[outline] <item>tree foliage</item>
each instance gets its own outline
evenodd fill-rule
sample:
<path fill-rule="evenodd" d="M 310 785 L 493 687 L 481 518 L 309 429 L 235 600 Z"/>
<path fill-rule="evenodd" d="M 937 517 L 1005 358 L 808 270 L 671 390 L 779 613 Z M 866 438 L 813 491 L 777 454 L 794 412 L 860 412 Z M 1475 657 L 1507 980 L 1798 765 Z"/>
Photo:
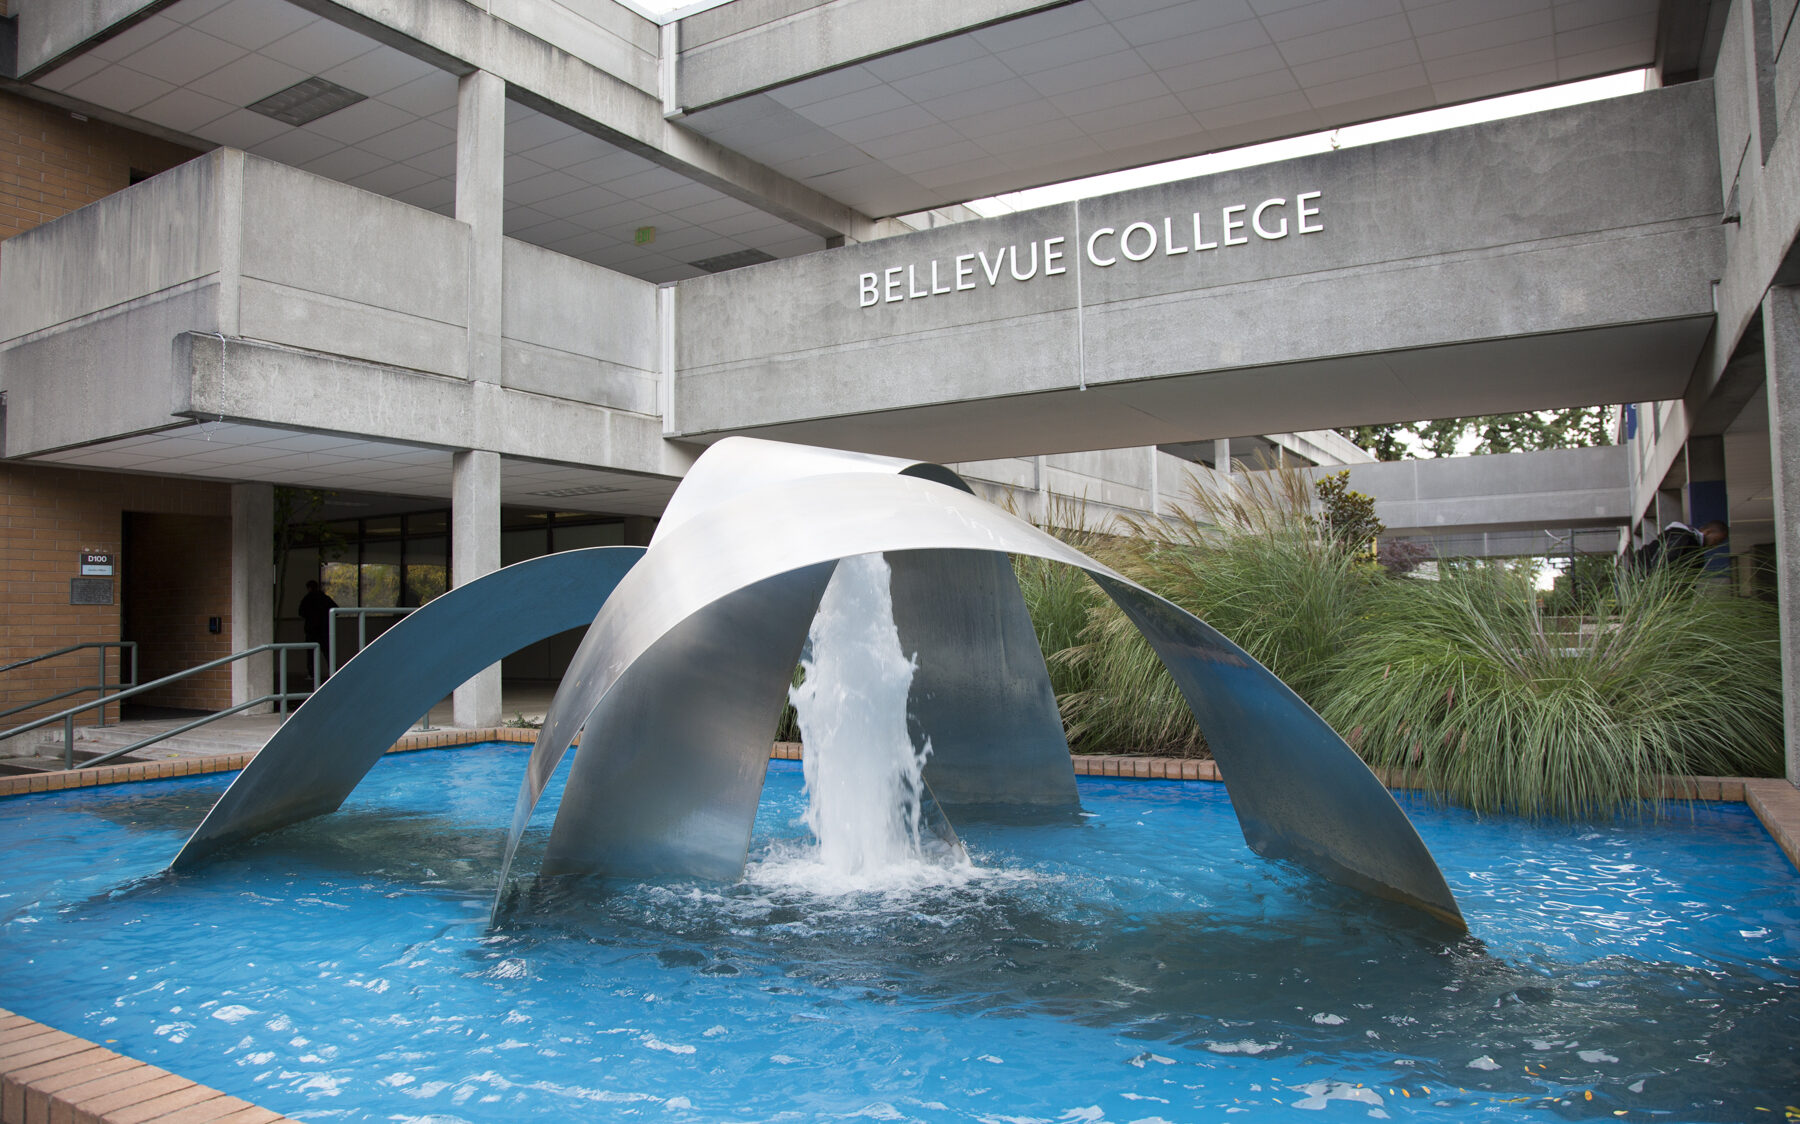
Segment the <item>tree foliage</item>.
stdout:
<path fill-rule="evenodd" d="M 1348 554 L 1357 556 L 1369 554 L 1372 542 L 1387 528 L 1374 514 L 1375 500 L 1369 495 L 1348 489 L 1349 470 L 1320 477 L 1314 484 L 1321 504 L 1320 524 L 1329 542 Z"/>
<path fill-rule="evenodd" d="M 288 556 L 295 546 L 309 543 L 318 545 L 322 561 L 334 560 L 343 554 L 347 542 L 332 530 L 321 514 L 325 506 L 335 493 L 323 490 L 278 486 L 273 489 L 273 563 L 275 582 L 275 610 L 278 615 L 285 603 Z"/>
<path fill-rule="evenodd" d="M 1469 453 L 1488 454 L 1589 447 L 1612 444 L 1612 408 L 1604 406 L 1339 428 L 1338 432 L 1383 461 L 1456 455 L 1467 438 L 1477 438 Z"/>

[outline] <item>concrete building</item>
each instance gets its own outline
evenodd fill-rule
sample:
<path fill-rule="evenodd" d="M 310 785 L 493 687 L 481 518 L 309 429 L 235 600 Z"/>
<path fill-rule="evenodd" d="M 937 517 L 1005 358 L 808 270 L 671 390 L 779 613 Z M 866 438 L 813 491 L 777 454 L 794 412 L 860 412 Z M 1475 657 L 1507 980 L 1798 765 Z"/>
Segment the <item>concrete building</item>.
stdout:
<path fill-rule="evenodd" d="M 1537 528 L 1641 528 L 1680 512 L 1734 523 L 1734 548 L 1797 590 L 1800 481 L 1782 455 L 1800 436 L 1794 388 L 1800 325 L 1789 255 L 1800 220 L 1792 113 L 1800 54 L 1786 54 L 1793 0 L 1450 0 L 1402 6 L 1397 0 L 965 0 L 734 0 L 656 19 L 615 0 L 9 0 L 0 64 L 10 60 L 0 218 L 18 232 L 0 248 L 0 358 L 8 528 L 1 534 L 12 659 L 81 637 L 134 639 L 173 662 L 270 640 L 300 589 L 271 581 L 278 501 L 331 490 L 326 541 L 294 544 L 285 572 L 331 562 L 361 600 L 413 601 L 535 551 L 644 538 L 682 472 L 708 441 L 751 434 L 957 463 L 1029 508 L 1054 490 L 1106 507 L 1157 510 L 1186 470 L 1261 444 L 1322 464 L 1368 460 L 1329 427 L 1577 405 L 1628 404 L 1622 446 L 1563 457 L 1363 468 L 1397 527 L 1490 536 Z M 1649 69 L 1645 93 L 984 219 L 959 204 L 998 192 L 1634 68 Z M 81 553 L 118 554 L 113 604 L 68 604 Z M 458 692 L 460 721 L 497 718 L 497 669 Z M 204 688 L 214 700 L 251 697 L 271 670 L 244 664 Z M 553 644 L 517 660 L 516 675 L 555 675 Z M 1791 703 L 1800 702 L 1800 632 L 1786 636 Z"/>

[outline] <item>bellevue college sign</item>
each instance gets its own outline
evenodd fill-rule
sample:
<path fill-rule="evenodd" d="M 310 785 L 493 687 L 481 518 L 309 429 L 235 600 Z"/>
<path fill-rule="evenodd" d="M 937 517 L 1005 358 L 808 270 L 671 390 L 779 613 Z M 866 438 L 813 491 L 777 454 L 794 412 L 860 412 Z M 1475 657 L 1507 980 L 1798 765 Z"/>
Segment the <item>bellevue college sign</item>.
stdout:
<path fill-rule="evenodd" d="M 1159 253 L 1166 257 L 1202 253 L 1251 243 L 1251 233 L 1265 242 L 1323 231 L 1318 202 L 1323 192 L 1316 190 L 1297 194 L 1291 202 L 1285 197 L 1268 198 L 1255 205 L 1238 204 L 1221 207 L 1215 224 L 1210 211 L 1181 216 L 1163 216 L 1158 223 L 1139 219 L 1121 228 L 1102 226 L 1086 234 L 1083 251 L 1089 263 L 1098 268 L 1112 267 L 1121 261 L 1142 262 Z M 1017 244 L 1001 247 L 991 255 L 984 249 L 927 262 L 890 266 L 878 273 L 866 272 L 859 274 L 859 307 L 868 307 L 996 286 L 1004 277 L 1019 282 L 1066 273 L 1067 237 L 1059 235 L 1027 243 L 1023 254 Z"/>

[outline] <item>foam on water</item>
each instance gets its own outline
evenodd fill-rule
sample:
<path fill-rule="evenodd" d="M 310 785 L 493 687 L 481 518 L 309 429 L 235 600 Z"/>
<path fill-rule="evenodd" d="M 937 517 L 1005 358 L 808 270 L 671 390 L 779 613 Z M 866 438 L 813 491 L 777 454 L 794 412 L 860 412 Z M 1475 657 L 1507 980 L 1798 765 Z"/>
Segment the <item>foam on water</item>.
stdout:
<path fill-rule="evenodd" d="M 880 553 L 842 559 L 825 592 L 809 636 L 809 655 L 802 663 L 805 680 L 790 691 L 806 748 L 803 765 L 808 802 L 804 821 L 814 837 L 811 846 L 777 848 L 751 867 L 750 881 L 829 895 L 910 889 L 966 881 L 975 875 L 963 850 L 946 829 L 934 834 L 926 824 L 923 770 L 932 748 L 928 738 L 916 747 L 909 732 L 906 706 L 917 659 L 903 653 L 893 616 L 890 567 Z"/>

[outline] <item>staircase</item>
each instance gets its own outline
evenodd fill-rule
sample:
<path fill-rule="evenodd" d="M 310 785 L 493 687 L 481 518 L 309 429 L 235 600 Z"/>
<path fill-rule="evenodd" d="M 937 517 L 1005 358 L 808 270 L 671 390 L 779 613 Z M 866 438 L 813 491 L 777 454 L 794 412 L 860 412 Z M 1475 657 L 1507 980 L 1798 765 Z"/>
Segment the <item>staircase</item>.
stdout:
<path fill-rule="evenodd" d="M 222 755 L 257 751 L 280 726 L 281 714 L 237 714 L 198 729 L 177 735 L 115 760 L 122 763 L 160 760 L 178 757 Z M 27 733 L 0 743 L 0 776 L 63 769 L 63 733 L 60 725 Z M 78 727 L 75 731 L 74 758 L 77 764 L 187 722 L 186 718 L 158 718 L 118 722 L 104 727 Z"/>

